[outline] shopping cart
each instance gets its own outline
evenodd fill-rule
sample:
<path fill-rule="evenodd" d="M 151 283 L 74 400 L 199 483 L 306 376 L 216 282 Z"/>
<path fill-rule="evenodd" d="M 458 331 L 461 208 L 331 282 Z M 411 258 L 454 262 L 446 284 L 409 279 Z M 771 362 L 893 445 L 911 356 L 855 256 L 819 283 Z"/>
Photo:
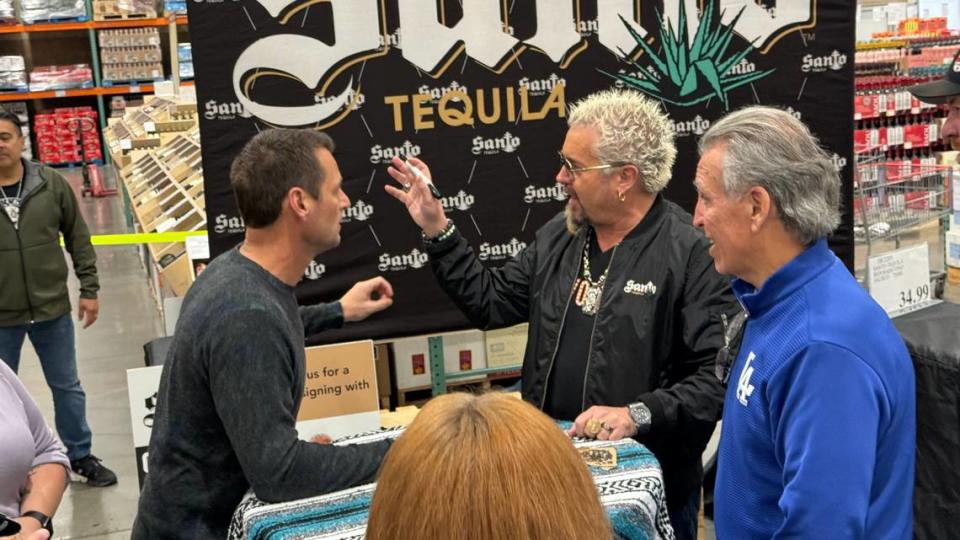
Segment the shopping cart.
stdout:
<path fill-rule="evenodd" d="M 872 255 L 878 241 L 892 241 L 899 250 L 902 236 L 932 222 L 938 222 L 938 231 L 942 243 L 944 232 L 944 224 L 951 211 L 952 167 L 927 163 L 921 164 L 911 160 L 888 161 L 880 154 L 861 157 L 857 165 L 854 187 L 854 234 L 856 242 L 866 244 L 866 259 Z M 937 297 L 942 295 L 945 268 L 931 270 L 931 280 Z"/>

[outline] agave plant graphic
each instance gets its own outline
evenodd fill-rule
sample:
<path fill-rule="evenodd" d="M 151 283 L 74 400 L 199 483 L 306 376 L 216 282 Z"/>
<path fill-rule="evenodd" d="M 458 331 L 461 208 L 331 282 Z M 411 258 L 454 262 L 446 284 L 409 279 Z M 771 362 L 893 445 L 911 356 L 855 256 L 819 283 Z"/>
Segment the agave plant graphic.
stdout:
<path fill-rule="evenodd" d="M 729 108 L 728 92 L 770 75 L 775 69 L 739 75 L 727 73 L 755 49 L 752 42 L 743 50 L 724 59 L 733 37 L 733 29 L 743 12 L 743 7 L 729 25 L 722 25 L 723 12 L 714 20 L 714 0 L 708 2 L 692 43 L 688 38 L 685 3 L 681 0 L 679 4 L 679 36 L 670 24 L 665 24 L 662 14 L 657 10 L 662 55 L 657 54 L 621 15 L 621 20 L 637 43 L 645 52 L 652 63 L 651 67 L 640 66 L 621 49 L 622 59 L 637 69 L 637 76 L 600 71 L 628 86 L 678 106 L 691 106 L 715 97 L 719 98 L 725 108 Z"/>

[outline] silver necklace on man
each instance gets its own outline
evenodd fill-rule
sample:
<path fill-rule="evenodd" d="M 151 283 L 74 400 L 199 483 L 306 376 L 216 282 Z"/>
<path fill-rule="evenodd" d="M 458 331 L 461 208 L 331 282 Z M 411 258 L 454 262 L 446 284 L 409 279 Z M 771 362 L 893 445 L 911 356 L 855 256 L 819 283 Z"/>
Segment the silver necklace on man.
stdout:
<path fill-rule="evenodd" d="M 12 222 L 15 229 L 18 228 L 18 223 L 20 211 L 21 196 L 23 187 L 23 179 L 21 179 L 19 183 L 16 195 L 13 197 L 8 196 L 3 186 L 0 186 L 0 194 L 2 194 L 2 198 L 0 198 L 0 202 L 5 212 Z"/>
<path fill-rule="evenodd" d="M 575 302 L 587 316 L 593 316 L 597 314 L 603 289 L 608 276 L 609 270 L 611 265 L 609 260 L 604 272 L 596 282 L 592 280 L 589 261 L 590 243 L 589 235 L 585 244 L 583 255 L 583 278 L 580 282 L 575 293 Z"/>

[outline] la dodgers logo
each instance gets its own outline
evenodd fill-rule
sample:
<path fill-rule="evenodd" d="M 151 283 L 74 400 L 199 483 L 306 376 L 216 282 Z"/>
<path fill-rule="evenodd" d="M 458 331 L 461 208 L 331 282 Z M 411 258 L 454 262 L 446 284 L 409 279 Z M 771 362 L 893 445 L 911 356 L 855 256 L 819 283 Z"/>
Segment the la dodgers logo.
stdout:
<path fill-rule="evenodd" d="M 742 406 L 747 406 L 749 397 L 751 396 L 754 390 L 754 386 L 750 382 L 754 369 L 752 365 L 752 362 L 756 357 L 755 353 L 751 351 L 748 356 L 740 375 L 736 392 L 737 399 Z"/>

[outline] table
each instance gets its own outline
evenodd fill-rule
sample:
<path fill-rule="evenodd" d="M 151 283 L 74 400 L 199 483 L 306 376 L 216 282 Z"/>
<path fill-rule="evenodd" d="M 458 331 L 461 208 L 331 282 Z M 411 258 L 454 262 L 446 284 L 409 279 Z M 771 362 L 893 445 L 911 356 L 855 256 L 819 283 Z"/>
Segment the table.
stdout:
<path fill-rule="evenodd" d="M 361 486 L 329 494 L 285 503 L 267 504 L 249 494 L 234 513 L 229 530 L 228 540 L 318 539 L 359 540 L 363 538 L 375 483 Z M 617 464 L 613 469 L 590 468 L 600 494 L 601 501 L 611 521 L 617 538 L 643 540 L 672 540 L 674 536 L 666 508 L 660 465 L 650 451 L 631 439 L 613 442 L 575 439 L 574 443 L 577 448 L 616 448 Z M 398 437 L 403 431 L 402 427 L 338 440 L 335 444 L 353 444 Z"/>

